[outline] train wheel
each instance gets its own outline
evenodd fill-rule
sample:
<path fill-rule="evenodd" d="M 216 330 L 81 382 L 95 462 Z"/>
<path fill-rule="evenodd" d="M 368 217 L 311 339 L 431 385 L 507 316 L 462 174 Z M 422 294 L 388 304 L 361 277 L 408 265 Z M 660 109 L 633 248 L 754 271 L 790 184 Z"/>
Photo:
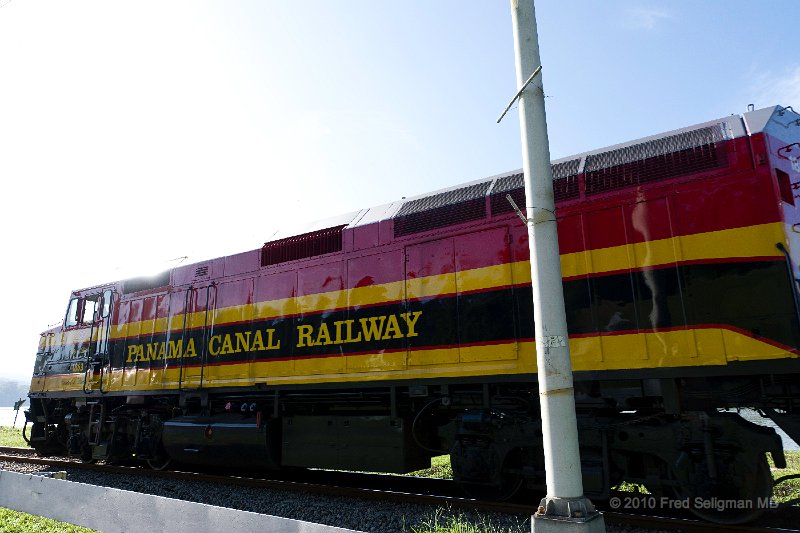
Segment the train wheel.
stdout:
<path fill-rule="evenodd" d="M 153 459 L 149 459 L 146 461 L 149 467 L 154 470 L 159 471 L 166 469 L 170 465 L 172 461 L 171 457 L 170 457 L 165 454 Z"/>
<path fill-rule="evenodd" d="M 706 460 L 695 464 L 695 472 L 692 486 L 678 485 L 675 490 L 676 497 L 681 500 L 688 499 L 690 511 L 701 519 L 716 523 L 733 525 L 750 522 L 761 516 L 768 507 L 773 487 L 769 466 L 764 455 L 750 456 L 744 453 L 716 455 L 716 479 L 710 477 Z"/>
<path fill-rule="evenodd" d="M 81 448 L 81 452 L 79 458 L 82 463 L 89 464 L 95 463 L 97 459 L 93 459 L 92 448 L 90 445 L 86 444 Z"/>
<path fill-rule="evenodd" d="M 499 483 L 461 483 L 462 490 L 470 497 L 478 500 L 499 501 L 506 501 L 511 499 L 519 492 L 523 485 L 524 480 L 521 474 L 519 467 L 520 456 L 513 452 L 508 455 L 499 476 Z"/>

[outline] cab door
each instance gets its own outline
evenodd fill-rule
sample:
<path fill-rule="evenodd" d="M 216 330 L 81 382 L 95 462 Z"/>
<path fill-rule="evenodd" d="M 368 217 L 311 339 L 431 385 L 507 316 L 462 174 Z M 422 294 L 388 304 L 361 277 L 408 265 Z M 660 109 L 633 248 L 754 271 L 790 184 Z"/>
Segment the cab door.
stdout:
<path fill-rule="evenodd" d="M 214 333 L 217 290 L 216 284 L 212 283 L 204 286 L 194 286 L 187 288 L 184 296 L 185 300 L 183 326 L 179 339 L 172 347 L 173 354 L 179 360 L 179 388 L 183 390 L 199 389 L 203 387 L 205 379 L 204 371 L 207 364 L 208 353 L 207 348 L 209 340 Z"/>
<path fill-rule="evenodd" d="M 82 370 L 84 375 L 83 390 L 87 394 L 95 390 L 105 393 L 104 384 L 107 386 L 110 375 L 110 356 L 109 352 L 112 315 L 115 294 L 112 288 L 105 288 L 100 291 L 85 295 L 78 299 L 75 329 L 76 338 L 79 342 L 77 350 L 78 359 L 72 367 L 76 370 Z M 70 320 L 71 316 L 66 317 Z"/>

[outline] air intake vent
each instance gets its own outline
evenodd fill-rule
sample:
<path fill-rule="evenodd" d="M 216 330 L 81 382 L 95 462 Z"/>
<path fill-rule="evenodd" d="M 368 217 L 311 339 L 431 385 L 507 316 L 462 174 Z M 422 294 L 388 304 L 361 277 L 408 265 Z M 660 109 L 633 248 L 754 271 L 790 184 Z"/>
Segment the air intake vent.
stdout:
<path fill-rule="evenodd" d="M 209 273 L 209 269 L 208 265 L 206 265 L 196 268 L 194 276 L 196 278 L 206 277 Z"/>
<path fill-rule="evenodd" d="M 485 201 L 485 195 L 492 182 L 486 182 L 410 201 L 404 204 L 394 218 L 394 236 L 397 237 L 474 220 L 482 219 L 486 216 Z"/>
<path fill-rule="evenodd" d="M 727 138 L 723 124 L 693 130 L 602 153 L 586 156 L 585 173 L 586 195 L 595 194 L 628 186 L 686 175 L 702 171 L 727 166 L 726 154 L 719 144 Z"/>
<path fill-rule="evenodd" d="M 294 260 L 312 257 L 335 252 L 342 251 L 342 232 L 345 225 L 339 226 L 265 243 L 262 248 L 261 261 L 261 266 L 267 266 Z"/>
<path fill-rule="evenodd" d="M 491 207 L 493 215 L 509 212 L 513 210 L 505 195 L 510 194 L 519 207 L 524 210 L 526 204 L 524 188 L 524 175 L 520 173 L 498 179 L 492 192 L 491 199 Z M 579 198 L 578 171 L 581 159 L 578 158 L 552 165 L 554 197 L 557 201 Z"/>

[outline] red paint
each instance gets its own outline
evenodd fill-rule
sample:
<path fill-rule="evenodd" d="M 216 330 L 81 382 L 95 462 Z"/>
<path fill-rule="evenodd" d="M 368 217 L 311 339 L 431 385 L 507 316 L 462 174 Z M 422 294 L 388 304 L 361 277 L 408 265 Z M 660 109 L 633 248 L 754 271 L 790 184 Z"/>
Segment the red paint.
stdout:
<path fill-rule="evenodd" d="M 255 294 L 254 299 L 256 302 L 278 300 L 296 296 L 297 272 L 293 270 L 283 272 L 272 272 L 268 274 L 262 273 L 255 281 Z"/>
<path fill-rule="evenodd" d="M 410 279 L 453 273 L 455 270 L 453 241 L 452 237 L 438 240 L 426 242 L 406 247 L 406 277 Z"/>
<path fill-rule="evenodd" d="M 219 284 L 217 295 L 217 308 L 384 284 L 428 276 L 441 275 L 528 259 L 527 229 L 512 212 L 480 221 L 440 229 L 441 238 L 430 240 L 430 233 L 393 239 L 392 219 L 344 230 L 345 252 L 332 256 L 303 259 L 264 268 L 258 266 L 259 250 L 176 268 L 172 279 L 179 285 L 206 284 L 214 280 L 221 281 L 222 272 L 246 279 Z M 579 201 L 558 202 L 559 244 L 562 254 L 631 244 L 786 220 L 800 223 L 800 214 L 793 206 L 780 205 L 772 166 L 791 171 L 787 160 L 776 161 L 775 151 L 787 142 L 759 135 L 723 142 L 728 167 L 592 195 L 586 198 L 582 175 L 578 176 L 581 194 Z M 167 304 L 161 299 L 154 309 L 149 302 L 143 314 L 135 303 L 123 303 L 115 315 L 115 323 L 167 316 Z M 183 314 L 184 289 L 176 287 L 168 300 L 170 315 Z M 205 291 L 191 292 L 190 312 L 205 309 Z M 200 282 L 195 277 L 198 267 L 208 265 L 209 276 Z M 707 262 L 724 262 L 733 259 L 719 258 Z M 769 164 L 758 165 L 759 158 L 768 160 Z M 795 172 L 792 180 L 800 181 Z"/>
<path fill-rule="evenodd" d="M 403 279 L 404 270 L 404 259 L 402 249 L 393 249 L 381 253 L 350 258 L 347 262 L 347 288 L 349 289 L 393 282 Z"/>
<path fill-rule="evenodd" d="M 457 271 L 464 271 L 484 267 L 488 265 L 494 265 L 508 263 L 512 260 L 507 239 L 508 231 L 506 227 L 502 227 L 455 236 L 454 241 L 455 267 Z"/>

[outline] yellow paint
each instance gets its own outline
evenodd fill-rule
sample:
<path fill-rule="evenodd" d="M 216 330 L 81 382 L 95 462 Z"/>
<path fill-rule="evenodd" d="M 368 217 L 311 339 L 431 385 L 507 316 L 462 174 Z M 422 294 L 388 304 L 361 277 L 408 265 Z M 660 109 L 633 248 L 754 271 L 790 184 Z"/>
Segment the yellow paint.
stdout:
<path fill-rule="evenodd" d="M 455 273 L 444 274 L 411 279 L 406 280 L 406 292 L 408 300 L 415 299 L 419 299 L 437 296 L 437 295 L 456 294 L 456 278 Z"/>
<path fill-rule="evenodd" d="M 449 364 L 459 364 L 459 347 L 453 347 L 451 348 L 445 348 L 428 350 L 412 351 L 408 352 L 408 367 L 419 366 Z"/>
<path fill-rule="evenodd" d="M 251 320 L 256 321 L 302 313 L 314 313 L 339 308 L 354 307 L 403 300 L 406 295 L 410 298 L 421 298 L 479 290 L 511 284 L 523 284 L 531 282 L 529 262 L 523 261 L 458 272 L 347 290 L 270 301 L 218 309 L 215 313 L 190 313 L 187 323 L 191 327 Z M 774 243 L 786 241 L 782 222 L 738 228 L 561 255 L 562 276 L 568 277 L 671 264 L 680 261 L 710 260 L 723 257 L 781 257 Z M 183 314 L 168 318 L 134 322 L 111 327 L 112 339 L 183 330 Z M 53 340 L 52 347 L 87 339 L 87 329 L 64 331 L 61 342 Z"/>
<path fill-rule="evenodd" d="M 457 288 L 459 293 L 484 290 L 500 286 L 505 286 L 513 284 L 511 265 L 507 263 L 500 265 L 485 267 L 459 272 L 456 275 Z"/>
<path fill-rule="evenodd" d="M 785 242 L 784 228 L 782 223 L 765 224 L 690 235 L 566 254 L 561 255 L 562 275 L 567 278 L 591 274 L 673 264 L 677 261 L 698 261 L 722 258 L 781 257 L 780 252 L 774 247 L 777 242 Z"/>
<path fill-rule="evenodd" d="M 177 389 L 180 381 L 185 387 L 206 386 L 243 386 L 257 383 L 280 384 L 305 384 L 335 382 L 360 382 L 397 379 L 420 379 L 428 377 L 459 377 L 535 373 L 535 347 L 531 342 L 477 346 L 348 355 L 336 354 L 335 338 L 346 339 L 346 321 L 334 321 L 327 325 L 327 332 L 313 331 L 315 343 L 331 344 L 332 356 L 301 359 L 165 369 L 166 358 L 151 367 L 146 366 L 147 352 L 132 354 L 131 367 L 103 375 L 103 390 L 112 391 Z M 682 367 L 689 366 L 724 365 L 731 361 L 765 360 L 798 357 L 779 348 L 737 332 L 720 328 L 693 329 L 618 335 L 603 335 L 569 339 L 575 371 Z M 264 320 L 299 313 L 316 313 L 338 308 L 357 307 L 379 303 L 490 289 L 494 287 L 530 283 L 530 265 L 525 261 L 378 285 L 218 309 L 212 313 L 189 313 L 186 324 L 196 327 L 206 324 Z M 561 255 L 562 275 L 569 277 L 636 268 L 673 264 L 677 261 L 711 260 L 722 257 L 781 257 L 774 244 L 785 240 L 783 223 L 774 223 Z M 182 331 L 184 316 L 134 322 L 111 328 L 111 339 L 132 337 L 131 342 L 146 345 L 154 333 Z M 83 373 L 32 378 L 31 391 L 82 391 Z M 51 348 L 88 340 L 89 329 L 68 330 L 39 343 L 50 342 Z M 415 329 L 410 316 L 385 329 L 384 335 L 411 334 Z M 96 390 L 99 384 L 95 378 L 88 383 Z M 219 338 L 218 352 L 222 352 L 224 338 Z M 218 360 L 208 355 L 209 363 Z M 236 339 L 230 338 L 232 348 Z"/>
<path fill-rule="evenodd" d="M 407 355 L 405 350 L 395 352 L 380 352 L 367 354 L 351 355 L 346 355 L 346 372 L 381 372 L 402 370 L 406 368 L 406 361 Z"/>
<path fill-rule="evenodd" d="M 250 386 L 257 383 L 298 385 L 302 384 L 364 382 L 399 379 L 420 379 L 436 377 L 475 377 L 506 374 L 510 375 L 536 372 L 535 347 L 532 342 L 524 342 L 515 347 L 511 344 L 414 351 L 406 356 L 406 352 L 379 353 L 299 359 L 292 361 L 265 361 L 205 367 L 202 371 L 204 386 Z M 794 354 L 732 330 L 710 328 L 706 329 L 611 335 L 569 339 L 575 372 L 588 371 L 711 366 L 724 365 L 730 361 L 798 358 Z M 104 376 L 104 390 L 112 392 L 141 390 L 177 390 L 180 368 L 138 369 L 115 370 Z M 31 383 L 32 391 L 82 391 L 83 374 L 34 377 Z M 183 368 L 183 387 L 199 386 L 200 367 Z M 513 349 L 516 357 L 509 357 Z M 127 384 L 136 381 L 136 387 Z"/>

